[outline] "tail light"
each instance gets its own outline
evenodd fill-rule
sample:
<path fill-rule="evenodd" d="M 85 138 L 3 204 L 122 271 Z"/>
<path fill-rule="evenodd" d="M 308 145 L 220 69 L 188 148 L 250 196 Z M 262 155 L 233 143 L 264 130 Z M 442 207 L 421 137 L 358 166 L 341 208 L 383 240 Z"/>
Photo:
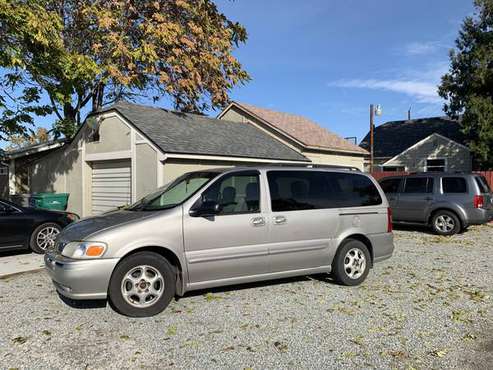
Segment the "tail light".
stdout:
<path fill-rule="evenodd" d="M 484 196 L 480 195 L 475 195 L 473 200 L 474 206 L 474 208 L 483 208 L 484 206 Z"/>
<path fill-rule="evenodd" d="M 393 231 L 392 218 L 392 210 L 389 206 L 387 209 L 387 219 L 388 223 L 387 232 L 390 233 Z"/>

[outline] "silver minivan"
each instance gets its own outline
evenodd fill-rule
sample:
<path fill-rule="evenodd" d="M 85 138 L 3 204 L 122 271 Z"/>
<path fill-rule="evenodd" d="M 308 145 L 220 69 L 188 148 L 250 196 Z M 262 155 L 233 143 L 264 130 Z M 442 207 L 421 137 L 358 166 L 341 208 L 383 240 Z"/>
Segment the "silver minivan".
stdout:
<path fill-rule="evenodd" d="M 249 167 L 208 170 L 188 173 L 125 209 L 82 220 L 64 229 L 58 237 L 54 248 L 45 254 L 45 264 L 58 293 L 72 299 L 108 299 L 113 308 L 125 315 L 139 317 L 155 315 L 165 309 L 173 298 L 193 290 L 301 275 L 329 273 L 342 285 L 357 285 L 364 281 L 373 264 L 390 257 L 394 250 L 390 207 L 383 192 L 373 178 L 357 171 L 284 167 L 254 168 Z"/>

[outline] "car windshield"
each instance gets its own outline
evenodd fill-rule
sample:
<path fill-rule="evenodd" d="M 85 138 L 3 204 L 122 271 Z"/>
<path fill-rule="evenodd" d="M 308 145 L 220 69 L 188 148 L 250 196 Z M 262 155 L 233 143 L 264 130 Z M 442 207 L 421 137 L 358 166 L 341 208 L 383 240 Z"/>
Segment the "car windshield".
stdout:
<path fill-rule="evenodd" d="M 182 203 L 188 199 L 213 178 L 218 174 L 215 172 L 194 172 L 192 173 L 188 173 L 178 178 L 172 182 L 160 188 L 155 192 L 146 196 L 126 209 L 133 211 L 154 211 L 172 208 Z"/>

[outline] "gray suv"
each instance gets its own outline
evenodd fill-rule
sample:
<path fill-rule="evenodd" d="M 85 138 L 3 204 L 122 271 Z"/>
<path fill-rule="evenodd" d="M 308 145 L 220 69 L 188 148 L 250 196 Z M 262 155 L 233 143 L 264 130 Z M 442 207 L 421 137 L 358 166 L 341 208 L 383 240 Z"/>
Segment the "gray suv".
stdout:
<path fill-rule="evenodd" d="M 484 177 L 476 174 L 446 173 L 422 173 L 405 176 L 396 176 L 383 178 L 379 181 L 382 188 L 386 194 L 393 213 L 393 223 L 425 224 L 431 226 L 435 233 L 442 235 L 452 235 L 466 229 L 469 225 L 486 223 L 493 218 L 493 199 L 491 191 Z"/>
<path fill-rule="evenodd" d="M 74 299 L 103 299 L 108 297 L 113 307 L 121 313 L 131 316 L 149 316 L 161 312 L 175 295 L 183 295 L 186 291 L 264 280 L 320 273 L 331 273 L 338 282 L 345 285 L 357 285 L 363 282 L 373 264 L 390 257 L 394 250 L 390 211 L 385 195 L 372 177 L 355 171 L 273 167 L 256 168 L 217 169 L 185 174 L 163 188 L 139 201 L 126 209 L 82 220 L 63 230 L 57 239 L 55 248 L 45 255 L 46 267 L 58 292 L 64 296 Z"/>

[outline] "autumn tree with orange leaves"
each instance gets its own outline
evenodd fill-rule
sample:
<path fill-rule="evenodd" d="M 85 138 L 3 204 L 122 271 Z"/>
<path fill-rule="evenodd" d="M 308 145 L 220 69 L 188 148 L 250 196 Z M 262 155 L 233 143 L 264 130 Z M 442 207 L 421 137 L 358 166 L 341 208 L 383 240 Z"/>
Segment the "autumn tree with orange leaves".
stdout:
<path fill-rule="evenodd" d="M 233 55 L 234 49 L 247 40 L 245 27 L 226 18 L 217 8 L 213 1 L 205 0 L 0 0 L 0 133 L 0 140 L 14 134 L 27 135 L 37 116 L 55 114 L 57 119 L 54 125 L 54 135 L 71 136 L 84 119 L 83 113 L 96 110 L 119 98 L 131 98 L 140 95 L 155 99 L 168 98 L 177 110 L 197 112 L 225 106 L 228 101 L 228 94 L 233 87 L 249 80 L 248 74 Z"/>

